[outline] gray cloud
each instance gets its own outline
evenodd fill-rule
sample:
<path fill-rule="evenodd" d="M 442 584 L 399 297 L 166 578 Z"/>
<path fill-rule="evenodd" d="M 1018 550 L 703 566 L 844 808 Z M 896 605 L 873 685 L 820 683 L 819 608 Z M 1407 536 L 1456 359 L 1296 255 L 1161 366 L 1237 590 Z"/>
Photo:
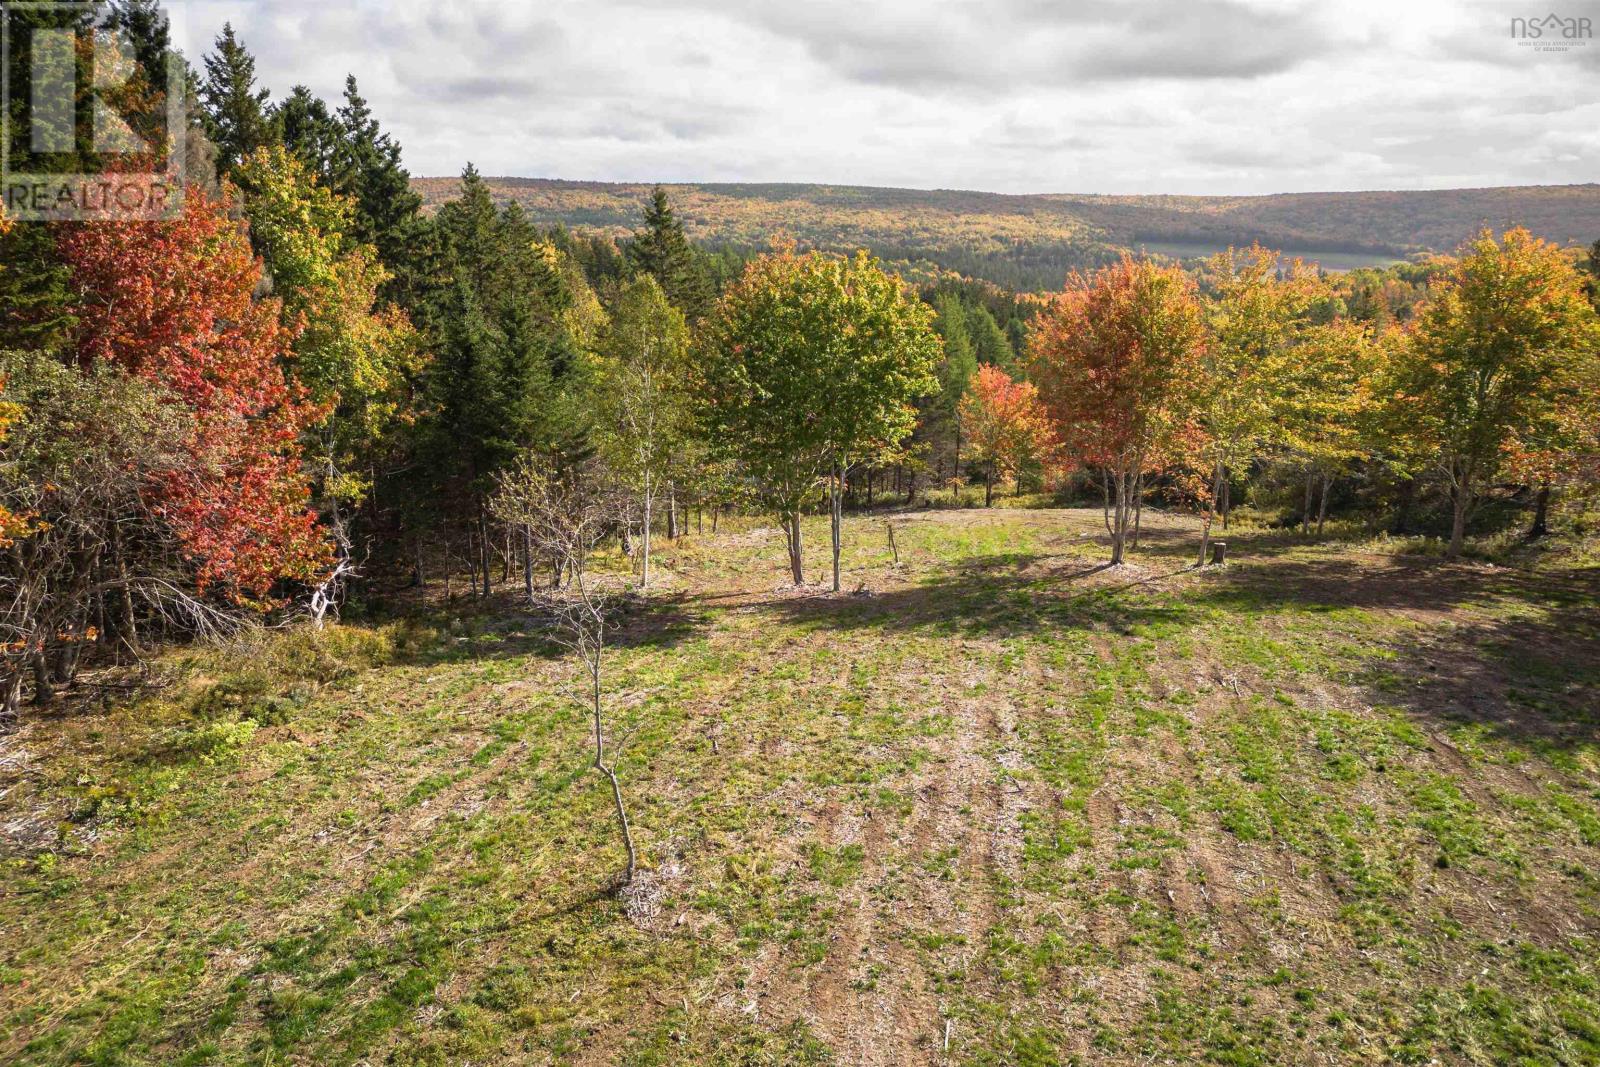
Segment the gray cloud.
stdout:
<path fill-rule="evenodd" d="M 281 96 L 299 82 L 334 100 L 350 70 L 418 174 L 455 173 L 470 158 L 488 173 L 623 180 L 756 180 L 1062 192 L 1251 192 L 1592 181 L 1600 171 L 1600 101 L 1593 91 L 1600 41 L 1565 55 L 1535 53 L 1509 40 L 1509 11 L 1497 0 L 913 0 L 551 0 L 523 7 L 485 0 L 192 0 L 186 6 L 201 50 L 229 18 L 258 57 L 261 81 Z"/>
<path fill-rule="evenodd" d="M 1316 56 L 1331 54 L 1342 47 L 1341 37 L 1308 4 L 1287 8 L 1262 8 L 1231 0 L 1137 0 L 1131 3 L 1042 3 L 1034 0 L 988 3 L 981 0 L 863 7 L 845 0 L 814 0 L 808 4 L 762 0 L 739 6 L 733 16 L 800 43 L 822 63 L 849 78 L 869 84 L 948 92 L 979 90 L 990 92 L 1137 79 L 1188 80 L 1255 77 L 1290 70 Z"/>

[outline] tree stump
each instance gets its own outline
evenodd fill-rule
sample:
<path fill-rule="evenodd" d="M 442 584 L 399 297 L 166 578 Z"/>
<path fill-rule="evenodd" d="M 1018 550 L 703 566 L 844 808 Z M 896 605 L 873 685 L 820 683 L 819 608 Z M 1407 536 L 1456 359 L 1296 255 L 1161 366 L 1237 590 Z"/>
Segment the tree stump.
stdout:
<path fill-rule="evenodd" d="M 1227 552 L 1228 546 L 1226 542 L 1222 541 L 1217 541 L 1212 543 L 1210 565 L 1215 566 L 1225 565 L 1227 561 Z"/>

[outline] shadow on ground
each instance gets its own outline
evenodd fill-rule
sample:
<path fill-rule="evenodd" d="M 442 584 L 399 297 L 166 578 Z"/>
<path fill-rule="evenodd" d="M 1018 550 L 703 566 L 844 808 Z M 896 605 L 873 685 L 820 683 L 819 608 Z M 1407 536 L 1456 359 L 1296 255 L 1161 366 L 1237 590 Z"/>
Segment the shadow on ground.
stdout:
<path fill-rule="evenodd" d="M 1528 748 L 1573 750 L 1600 745 L 1600 571 L 1542 574 L 1427 559 L 1340 551 L 1332 545 L 1326 558 L 1262 558 L 1245 542 L 1237 564 L 1201 570 L 1147 542 L 1135 565 L 1119 569 L 1041 553 L 1005 553 L 973 559 L 910 584 L 868 594 L 781 597 L 763 600 L 754 608 L 801 627 L 887 632 L 924 631 L 968 637 L 1018 637 L 1074 630 L 1126 636 L 1142 626 L 1188 627 L 1225 615 L 1266 620 L 1279 612 L 1371 611 L 1411 625 L 1389 626 L 1374 620 L 1375 657 L 1354 679 L 1373 704 L 1391 704 L 1442 725 L 1475 723 L 1507 742 Z"/>

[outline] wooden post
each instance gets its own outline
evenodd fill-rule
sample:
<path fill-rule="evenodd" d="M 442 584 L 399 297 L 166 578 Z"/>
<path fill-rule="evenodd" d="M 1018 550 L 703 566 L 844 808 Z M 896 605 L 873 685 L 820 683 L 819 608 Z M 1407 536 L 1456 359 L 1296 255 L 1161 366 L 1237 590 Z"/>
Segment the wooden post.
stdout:
<path fill-rule="evenodd" d="M 895 565 L 898 566 L 900 562 L 899 560 L 894 527 L 891 521 L 886 524 L 888 535 L 888 539 Z"/>

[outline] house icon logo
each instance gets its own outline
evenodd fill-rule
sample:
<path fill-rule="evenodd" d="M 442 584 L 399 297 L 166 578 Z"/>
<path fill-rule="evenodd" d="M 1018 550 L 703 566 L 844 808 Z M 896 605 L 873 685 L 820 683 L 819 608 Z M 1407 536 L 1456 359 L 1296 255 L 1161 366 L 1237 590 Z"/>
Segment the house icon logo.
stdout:
<path fill-rule="evenodd" d="M 1511 36 L 1518 44 L 1533 47 L 1539 51 L 1565 51 L 1584 46 L 1593 38 L 1593 19 L 1585 16 L 1564 17 L 1552 11 L 1543 17 L 1526 18 L 1520 17 L 1511 19 Z"/>

